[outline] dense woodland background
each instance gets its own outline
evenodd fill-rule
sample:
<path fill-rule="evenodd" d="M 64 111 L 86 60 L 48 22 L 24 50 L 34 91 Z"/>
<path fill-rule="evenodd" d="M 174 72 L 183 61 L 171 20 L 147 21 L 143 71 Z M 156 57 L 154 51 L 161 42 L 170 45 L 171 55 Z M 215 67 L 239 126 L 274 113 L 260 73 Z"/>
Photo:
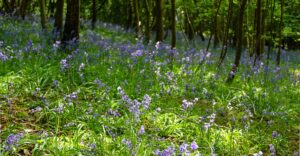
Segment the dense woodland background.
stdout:
<path fill-rule="evenodd" d="M 159 156 L 180 155 L 249 155 L 255 156 L 272 155 L 290 155 L 299 156 L 300 109 L 300 0 L 64 0 L 0 0 L 0 155 L 155 155 Z"/>

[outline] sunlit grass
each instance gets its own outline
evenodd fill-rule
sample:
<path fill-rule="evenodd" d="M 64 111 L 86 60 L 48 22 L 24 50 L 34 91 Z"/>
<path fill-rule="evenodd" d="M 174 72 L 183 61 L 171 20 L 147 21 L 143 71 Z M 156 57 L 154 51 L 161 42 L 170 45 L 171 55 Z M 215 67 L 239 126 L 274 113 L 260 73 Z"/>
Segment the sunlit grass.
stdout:
<path fill-rule="evenodd" d="M 123 28 L 99 22 L 96 31 L 82 30 L 81 37 L 81 43 L 78 50 L 68 52 L 55 48 L 51 39 L 51 34 L 42 34 L 37 23 L 14 21 L 6 19 L 1 23 L 6 33 L 0 37 L 0 41 L 4 42 L 0 49 L 5 54 L 12 57 L 6 61 L 0 61 L 0 110 L 0 155 L 13 155 L 22 154 L 45 155 L 155 155 L 155 150 L 165 151 L 169 148 L 176 149 L 174 154 L 179 156 L 181 144 L 189 144 L 188 149 L 192 155 L 200 154 L 207 155 L 215 154 L 222 155 L 251 155 L 260 151 L 270 156 L 269 144 L 273 144 L 278 155 L 290 155 L 299 149 L 299 108 L 300 85 L 298 76 L 299 70 L 299 62 L 293 60 L 283 63 L 280 70 L 271 62 L 267 71 L 265 64 L 255 69 L 251 66 L 247 56 L 243 56 L 244 60 L 233 84 L 229 85 L 225 83 L 232 62 L 231 58 L 226 59 L 224 64 L 218 71 L 216 64 L 218 57 L 218 50 L 211 50 L 211 56 L 206 58 L 206 64 L 198 65 L 203 55 L 201 47 L 194 47 L 199 50 L 189 49 L 185 47 L 178 47 L 178 54 L 173 58 L 168 55 L 169 51 L 168 45 L 161 45 L 163 49 L 156 49 L 155 44 L 143 45 L 136 40 L 133 34 L 126 32 Z M 147 93 L 151 99 L 149 110 L 143 107 L 144 97 Z M 11 144 L 8 143 L 9 136 L 19 134 L 21 137 Z M 139 113 L 136 114 L 131 102 L 125 100 L 129 99 L 139 106 Z M 69 66 L 63 71 L 61 60 L 66 59 Z M 194 140 L 200 147 L 193 151 L 190 147 Z M 142 56 L 133 56 L 138 49 L 144 52 Z M 117 90 L 119 86 L 124 90 L 126 97 Z M 183 102 L 190 102 L 188 108 L 183 107 Z M 19 36 L 17 42 L 11 39 L 15 35 Z M 145 132 L 139 135 L 142 125 Z"/>

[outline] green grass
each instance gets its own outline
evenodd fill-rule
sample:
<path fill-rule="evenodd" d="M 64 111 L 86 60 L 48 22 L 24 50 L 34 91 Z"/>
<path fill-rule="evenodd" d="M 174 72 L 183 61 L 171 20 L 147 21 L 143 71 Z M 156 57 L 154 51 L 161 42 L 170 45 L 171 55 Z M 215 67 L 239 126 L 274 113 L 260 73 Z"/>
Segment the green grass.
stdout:
<path fill-rule="evenodd" d="M 263 66 L 258 73 L 254 73 L 247 64 L 241 66 L 234 82 L 230 85 L 225 82 L 233 57 L 228 58 L 219 72 L 216 69 L 218 50 L 212 50 L 212 57 L 196 72 L 201 57 L 181 51 L 173 60 L 164 51 L 152 58 L 150 52 L 157 52 L 152 44 L 142 49 L 148 53 L 140 57 L 134 57 L 123 51 L 121 46 L 130 41 L 127 46 L 132 48 L 136 42 L 133 34 L 127 33 L 122 29 L 100 24 L 95 31 L 86 29 L 82 30 L 78 53 L 71 52 L 67 53 L 61 50 L 54 50 L 52 46 L 51 33 L 41 33 L 38 22 L 33 24 L 29 21 L 12 20 L 1 17 L 1 40 L 4 44 L 0 46 L 0 51 L 14 57 L 6 61 L 0 61 L 0 121 L 1 126 L 0 137 L 0 155 L 133 155 L 155 155 L 155 150 L 163 150 L 173 146 L 176 148 L 175 155 L 180 155 L 179 146 L 183 143 L 190 143 L 194 140 L 200 148 L 190 153 L 194 155 L 198 154 L 209 155 L 215 153 L 219 155 L 251 155 L 260 151 L 266 155 L 270 155 L 269 144 L 274 144 L 277 155 L 290 155 L 299 150 L 299 114 L 300 94 L 299 59 L 294 59 L 282 63 L 280 71 L 274 73 L 275 67 L 274 62 L 270 63 L 270 72 L 266 73 Z M 130 99 L 141 102 L 146 93 L 152 98 L 149 110 L 140 108 L 141 113 L 137 121 L 116 89 L 121 86 Z M 61 71 L 60 61 L 73 53 L 73 57 L 68 61 L 70 68 L 65 71 Z M 22 134 L 19 140 L 8 147 L 7 140 L 10 134 Z M 189 108 L 184 111 L 181 106 L 184 99 L 191 101 L 196 98 L 200 99 Z M 33 48 L 26 50 L 29 39 L 33 41 Z M 214 113 L 215 121 L 211 122 L 211 127 L 205 128 L 206 123 L 209 123 Z M 138 135 L 141 125 L 145 127 L 145 134 Z M 108 110 L 118 110 L 119 115 L 115 117 Z M 186 55 L 192 60 L 189 64 L 182 60 Z M 72 92 L 77 92 L 77 98 L 67 98 Z M 124 144 L 124 138 L 131 141 L 130 147 Z M 78 69 L 81 63 L 86 64 L 82 71 Z M 99 85 L 94 82 L 98 78 L 104 85 Z M 271 137 L 274 130 L 278 133 L 278 137 Z M 33 113 L 32 110 L 41 107 L 41 111 Z M 14 40 L 12 36 L 18 36 L 18 41 Z M 111 45 L 104 48 L 102 43 Z M 56 79 L 59 85 L 52 84 Z M 62 112 L 57 110 L 63 106 Z M 12 102 L 10 108 L 8 100 Z M 184 46 L 177 49 L 185 49 Z M 292 55 L 298 58 L 300 55 Z"/>

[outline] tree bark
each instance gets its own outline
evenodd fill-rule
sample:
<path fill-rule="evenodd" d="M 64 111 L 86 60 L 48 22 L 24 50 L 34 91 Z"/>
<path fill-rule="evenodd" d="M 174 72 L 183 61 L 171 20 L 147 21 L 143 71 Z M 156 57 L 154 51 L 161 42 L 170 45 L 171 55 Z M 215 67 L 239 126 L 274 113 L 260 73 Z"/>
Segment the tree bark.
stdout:
<path fill-rule="evenodd" d="M 139 36 L 140 32 L 140 23 L 139 14 L 138 5 L 138 1 L 137 0 L 133 0 L 133 6 L 135 17 L 135 24 L 137 36 Z"/>
<path fill-rule="evenodd" d="M 150 39 L 150 18 L 151 20 L 150 11 L 148 0 L 144 0 L 146 13 L 145 29 L 145 43 L 148 43 Z"/>
<path fill-rule="evenodd" d="M 41 18 L 40 16 L 41 20 L 41 24 L 43 30 L 44 29 L 46 28 L 46 22 L 45 7 L 45 0 L 39 0 L 40 8 L 40 12 L 41 16 L 40 14 Z"/>
<path fill-rule="evenodd" d="M 171 45 L 172 49 L 176 48 L 176 3 L 175 5 L 176 1 L 175 0 L 171 0 L 171 23 L 172 21 L 171 26 L 172 36 Z"/>
<path fill-rule="evenodd" d="M 256 35 L 255 40 L 256 38 L 255 50 L 256 48 L 255 53 L 255 57 L 254 64 L 253 63 L 254 67 L 259 60 L 260 60 L 261 54 L 261 28 L 262 22 L 261 18 L 262 16 L 261 12 L 262 14 L 261 7 L 261 0 L 257 0 L 256 17 L 256 21 L 255 19 L 256 23 L 255 22 L 256 26 Z"/>
<path fill-rule="evenodd" d="M 80 14 L 80 0 L 67 0 L 67 10 L 65 22 L 64 29 L 63 33 L 62 42 L 64 45 L 67 45 L 71 42 L 69 41 L 75 42 L 75 45 L 79 40 L 79 32 L 80 26 L 79 28 Z"/>
<path fill-rule="evenodd" d="M 240 5 L 238 19 L 239 19 L 237 25 L 237 37 L 236 54 L 233 67 L 232 68 L 229 74 L 227 81 L 227 83 L 231 83 L 233 80 L 238 70 L 238 69 L 240 62 L 240 58 L 241 58 L 243 42 L 242 43 L 243 35 L 243 26 L 244 12 L 247 1 L 248 0 L 241 0 Z"/>
<path fill-rule="evenodd" d="M 92 4 L 93 2 L 92 7 L 92 29 L 94 29 L 95 28 L 95 24 L 97 20 L 97 13 L 96 4 L 96 0 L 92 0 Z"/>
<path fill-rule="evenodd" d="M 281 45 L 282 41 L 282 36 L 283 22 L 284 7 L 284 0 L 281 0 L 281 12 L 280 21 L 279 40 L 280 40 L 279 42 Z M 280 63 L 281 59 L 280 61 L 281 51 L 281 47 L 280 45 L 277 53 L 276 62 L 277 67 L 278 66 L 280 66 Z"/>
<path fill-rule="evenodd" d="M 156 39 L 157 43 L 159 41 L 163 41 L 163 0 L 156 0 L 156 11 L 157 9 L 156 16 Z"/>
<path fill-rule="evenodd" d="M 230 0 L 229 3 L 227 17 L 227 21 L 225 30 L 225 34 L 223 40 L 223 44 L 219 60 L 218 67 L 219 68 L 223 62 L 227 54 L 227 50 L 228 42 L 229 30 L 231 23 L 232 16 L 233 12 L 233 0 Z"/>
<path fill-rule="evenodd" d="M 31 2 L 31 0 L 22 0 L 20 9 L 21 13 L 20 11 L 22 19 L 25 20 L 26 13 L 27 9 Z"/>
<path fill-rule="evenodd" d="M 215 6 L 214 11 L 215 9 L 214 14 L 213 27 L 214 41 L 213 46 L 214 48 L 217 47 L 218 43 L 219 45 L 219 31 L 218 16 L 222 0 L 215 0 L 214 3 L 214 8 Z"/>
<path fill-rule="evenodd" d="M 54 24 L 54 28 L 53 33 L 54 31 L 55 40 L 59 38 L 60 35 L 61 37 L 61 34 L 63 26 L 63 16 L 64 4 L 64 0 L 57 0 L 56 5 L 55 20 Z"/>

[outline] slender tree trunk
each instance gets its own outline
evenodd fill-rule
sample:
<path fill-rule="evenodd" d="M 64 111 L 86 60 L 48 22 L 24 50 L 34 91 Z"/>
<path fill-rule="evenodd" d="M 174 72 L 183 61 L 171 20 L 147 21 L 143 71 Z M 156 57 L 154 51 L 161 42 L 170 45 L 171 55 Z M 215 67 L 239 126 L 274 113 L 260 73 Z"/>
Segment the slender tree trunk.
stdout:
<path fill-rule="evenodd" d="M 262 18 L 261 12 L 262 14 L 261 7 L 261 0 L 257 0 L 256 17 L 256 38 L 255 36 L 256 40 L 255 49 L 256 49 L 255 54 L 255 58 L 253 66 L 254 64 L 254 67 L 259 60 L 260 62 L 261 52 L 261 27 L 262 23 L 261 16 Z"/>
<path fill-rule="evenodd" d="M 280 23 L 280 27 L 279 38 L 280 42 L 279 42 L 281 45 L 282 41 L 282 36 L 283 22 L 284 7 L 284 0 L 281 0 L 281 10 Z M 279 47 L 276 59 L 276 65 L 279 66 L 280 66 L 280 62 L 281 50 L 281 46 L 279 46 Z"/>
<path fill-rule="evenodd" d="M 218 24 L 219 26 L 218 19 L 218 15 L 222 0 L 215 0 L 214 3 L 214 8 L 215 6 L 214 11 L 215 9 L 214 13 L 215 12 L 214 14 L 213 27 L 214 41 L 213 46 L 214 48 L 217 47 L 218 43 L 219 45 L 219 39 L 220 41 L 219 37 L 220 33 L 219 35 L 219 30 L 218 26 L 219 28 Z"/>
<path fill-rule="evenodd" d="M 133 2 L 133 8 L 135 16 L 135 21 L 134 19 L 135 23 L 135 24 L 137 36 L 139 36 L 140 32 L 140 21 L 139 16 L 138 5 L 138 1 L 136 0 L 131 1 Z"/>
<path fill-rule="evenodd" d="M 144 0 L 146 13 L 145 30 L 145 42 L 148 43 L 150 39 L 150 18 L 151 20 L 150 14 L 150 10 L 148 0 Z"/>
<path fill-rule="evenodd" d="M 237 37 L 236 54 L 233 67 L 232 68 L 229 74 L 227 81 L 228 83 L 232 82 L 234 78 L 236 73 L 237 73 L 240 62 L 240 58 L 241 58 L 243 42 L 242 43 L 243 37 L 243 28 L 244 12 L 247 1 L 248 0 L 241 0 L 240 5 L 238 17 L 239 17 L 238 20 L 239 18 L 237 25 Z"/>
<path fill-rule="evenodd" d="M 273 41 L 273 19 L 275 7 L 275 2 L 274 0 L 270 0 L 271 9 L 270 22 L 270 37 L 268 43 L 268 47 L 267 60 L 267 64 L 269 63 L 270 55 L 272 49 L 274 44 Z"/>
<path fill-rule="evenodd" d="M 26 13 L 27 9 L 31 2 L 31 0 L 22 0 L 21 7 L 20 6 L 21 10 L 20 11 L 22 19 L 25 20 Z"/>
<path fill-rule="evenodd" d="M 55 16 L 54 15 L 56 4 L 57 3 L 53 1 L 55 0 L 49 0 L 48 6 L 48 10 L 47 15 L 51 17 Z"/>
<path fill-rule="evenodd" d="M 233 0 L 230 0 L 229 3 L 227 17 L 227 21 L 226 25 L 224 38 L 223 40 L 223 44 L 219 60 L 218 67 L 220 67 L 224 60 L 227 54 L 228 39 L 230 24 L 231 26 L 231 22 L 233 11 Z"/>
<path fill-rule="evenodd" d="M 65 22 L 63 35 L 62 39 L 62 43 L 65 45 L 68 45 L 70 41 L 75 42 L 75 45 L 79 40 L 79 32 L 80 26 L 79 28 L 80 22 L 79 24 L 80 18 L 80 13 L 79 15 L 80 9 L 80 0 L 67 0 L 67 10 Z"/>
<path fill-rule="evenodd" d="M 46 22 L 45 7 L 45 0 L 39 0 L 40 8 L 40 12 L 41 16 L 40 14 L 41 18 L 40 16 L 41 20 L 41 24 L 43 30 L 44 29 L 46 28 Z"/>
<path fill-rule="evenodd" d="M 95 28 L 95 24 L 97 20 L 97 13 L 96 4 L 96 0 L 92 0 L 92 4 L 93 2 L 92 7 L 92 29 L 94 29 Z"/>
<path fill-rule="evenodd" d="M 7 0 L 3 0 L 3 7 L 5 11 L 5 13 L 12 13 L 12 9 L 11 6 Z"/>
<path fill-rule="evenodd" d="M 214 26 L 212 27 L 210 36 L 206 49 L 206 53 L 208 51 L 211 43 L 212 36 L 214 35 L 214 37 L 218 36 L 215 34 L 217 32 L 214 32 L 215 30 Z M 215 10 L 214 16 L 214 20 L 215 19 L 216 16 L 217 18 L 220 9 L 221 1 L 222 0 L 220 0 L 219 1 L 218 5 L 216 9 L 218 10 Z M 213 26 L 214 25 L 215 25 L 214 22 L 215 24 L 215 20 L 214 21 L 213 19 Z M 217 1 L 218 1 L 218 0 L 215 0 Z M 215 39 L 216 41 L 216 38 Z"/>
<path fill-rule="evenodd" d="M 175 5 L 176 1 L 177 0 L 171 0 L 171 23 L 172 21 L 171 25 L 172 35 L 171 45 L 172 49 L 176 48 L 176 3 Z"/>
<path fill-rule="evenodd" d="M 131 1 L 129 1 L 128 12 L 128 18 L 127 23 L 128 21 L 126 29 L 127 28 L 128 29 L 132 27 L 132 22 L 133 16 L 132 18 L 133 12 L 132 14 L 133 10 L 132 12 L 132 7 L 131 3 L 132 5 Z"/>
<path fill-rule="evenodd" d="M 55 40 L 57 40 L 61 35 L 63 24 L 63 16 L 64 4 L 64 0 L 57 0 L 56 5 L 55 20 L 54 24 L 54 28 L 53 33 L 54 31 Z"/>
<path fill-rule="evenodd" d="M 156 41 L 163 41 L 163 0 L 156 0 L 156 12 L 157 10 L 156 15 Z"/>

